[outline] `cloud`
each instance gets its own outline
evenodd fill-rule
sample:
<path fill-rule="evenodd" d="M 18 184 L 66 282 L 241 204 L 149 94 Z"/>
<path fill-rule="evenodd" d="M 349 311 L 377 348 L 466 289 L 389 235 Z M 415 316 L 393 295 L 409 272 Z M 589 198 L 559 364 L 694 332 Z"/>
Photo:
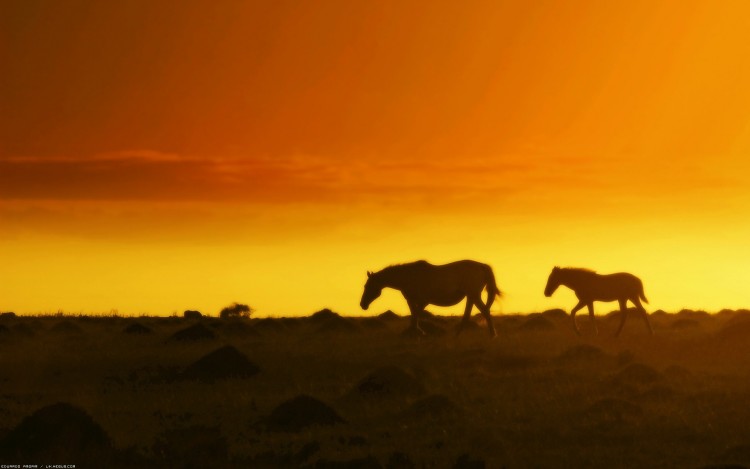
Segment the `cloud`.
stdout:
<path fill-rule="evenodd" d="M 295 156 L 283 158 L 200 157 L 142 150 L 101 154 L 90 157 L 0 157 L 0 197 L 4 199 L 25 200 L 130 200 L 251 202 L 255 203 L 352 202 L 396 199 L 405 203 L 427 197 L 447 200 L 468 194 L 511 191 L 519 174 L 528 170 L 530 166 L 516 162 L 498 162 L 490 160 L 373 160 Z"/>

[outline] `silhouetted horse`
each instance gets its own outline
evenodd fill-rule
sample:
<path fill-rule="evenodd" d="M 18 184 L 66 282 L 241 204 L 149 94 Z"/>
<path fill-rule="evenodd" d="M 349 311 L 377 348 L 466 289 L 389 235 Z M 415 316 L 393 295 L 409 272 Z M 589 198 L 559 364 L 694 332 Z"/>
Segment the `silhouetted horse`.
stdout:
<path fill-rule="evenodd" d="M 576 333 L 581 335 L 574 316 L 583 306 L 587 306 L 591 320 L 598 335 L 595 323 L 593 301 L 618 301 L 622 316 L 616 336 L 620 334 L 627 316 L 627 301 L 630 300 L 641 313 L 651 334 L 654 334 L 646 311 L 640 301 L 641 299 L 648 303 L 644 293 L 642 281 L 637 277 L 628 273 L 618 273 L 607 275 L 601 275 L 591 270 L 578 268 L 564 268 L 554 267 L 548 279 L 544 294 L 549 298 L 561 284 L 574 291 L 579 301 L 576 306 L 572 309 L 571 314 Z"/>
<path fill-rule="evenodd" d="M 490 308 L 496 296 L 501 296 L 493 272 L 489 265 L 469 260 L 463 260 L 443 265 L 433 265 L 423 260 L 415 262 L 391 266 L 374 273 L 369 272 L 360 304 L 365 311 L 373 301 L 380 296 L 382 289 L 387 287 L 401 291 L 409 307 L 411 314 L 411 329 L 421 334 L 425 334 L 419 327 L 419 319 L 428 304 L 439 306 L 452 306 L 467 298 L 463 319 L 456 332 L 457 336 L 469 320 L 472 308 L 476 305 L 486 320 L 491 338 L 496 336 L 490 312 Z M 481 298 L 481 293 L 486 288 L 489 293 L 486 305 Z"/>

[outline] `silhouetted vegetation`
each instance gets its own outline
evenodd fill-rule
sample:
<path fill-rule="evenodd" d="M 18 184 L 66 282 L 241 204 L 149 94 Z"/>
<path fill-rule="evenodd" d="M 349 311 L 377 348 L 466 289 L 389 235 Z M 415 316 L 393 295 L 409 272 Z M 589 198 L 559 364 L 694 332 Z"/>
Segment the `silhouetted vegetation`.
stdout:
<path fill-rule="evenodd" d="M 252 308 L 245 304 L 233 303 L 233 304 L 222 309 L 219 315 L 221 319 L 245 318 L 249 318 L 254 311 Z"/>

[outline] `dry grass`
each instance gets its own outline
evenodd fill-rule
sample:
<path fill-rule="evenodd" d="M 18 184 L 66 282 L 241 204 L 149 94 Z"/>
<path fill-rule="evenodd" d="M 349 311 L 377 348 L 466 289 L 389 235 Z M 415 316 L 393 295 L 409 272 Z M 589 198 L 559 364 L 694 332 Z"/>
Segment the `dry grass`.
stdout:
<path fill-rule="evenodd" d="M 356 459 L 363 465 L 413 462 L 416 467 L 450 467 L 458 461 L 484 462 L 487 467 L 690 467 L 725 463 L 750 464 L 750 334 L 745 318 L 727 311 L 717 316 L 683 311 L 680 315 L 660 314 L 651 317 L 657 335 L 649 337 L 642 322 L 631 318 L 619 340 L 612 337 L 618 318 L 598 317 L 600 336 L 594 336 L 588 318 L 579 318 L 583 336 L 578 338 L 560 314 L 497 317 L 498 339 L 489 341 L 483 328 L 469 328 L 457 339 L 452 332 L 458 318 L 434 318 L 448 334 L 418 339 L 402 336 L 409 318 L 363 319 L 323 315 L 307 319 L 222 321 L 210 318 L 201 319 L 60 315 L 0 318 L 0 387 L 0 437 L 38 409 L 62 401 L 84 410 L 108 435 L 116 450 L 108 465 L 148 467 L 179 466 L 182 461 L 199 461 L 202 467 L 296 467 Z M 280 404 L 305 395 L 328 405 L 345 422 L 308 426 L 296 432 L 272 431 L 264 423 Z M 185 379 L 185 369 L 226 344 L 258 366 L 259 372 L 242 378 L 199 380 Z M 199 321 L 217 337 L 193 341 L 169 341 L 170 337 Z M 135 322 L 153 331 L 148 334 L 128 334 L 123 331 Z M 380 386 L 382 392 L 362 392 Z"/>

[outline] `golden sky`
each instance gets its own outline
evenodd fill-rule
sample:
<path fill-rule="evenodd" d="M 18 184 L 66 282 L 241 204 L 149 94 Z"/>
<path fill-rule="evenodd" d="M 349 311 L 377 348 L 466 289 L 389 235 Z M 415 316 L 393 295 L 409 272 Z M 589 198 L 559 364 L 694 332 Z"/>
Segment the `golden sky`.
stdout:
<path fill-rule="evenodd" d="M 652 309 L 748 307 L 750 271 L 750 185 L 750 4 L 744 1 L 538 1 L 410 2 L 366 1 L 276 2 L 133 1 L 125 2 L 9 0 L 0 5 L 0 310 L 170 314 L 193 308 L 212 314 L 233 301 L 248 303 L 262 316 L 308 314 L 326 306 L 345 314 L 356 314 L 366 271 L 422 258 L 439 263 L 470 257 L 491 264 L 506 298 L 495 307 L 498 313 L 527 312 L 576 304 L 571 293 L 561 291 L 549 300 L 541 292 L 553 265 L 587 266 L 601 272 L 628 271 L 642 277 Z M 367 312 L 407 311 L 400 294 L 388 292 Z M 616 308 L 611 304 L 598 306 L 600 313 Z"/>

